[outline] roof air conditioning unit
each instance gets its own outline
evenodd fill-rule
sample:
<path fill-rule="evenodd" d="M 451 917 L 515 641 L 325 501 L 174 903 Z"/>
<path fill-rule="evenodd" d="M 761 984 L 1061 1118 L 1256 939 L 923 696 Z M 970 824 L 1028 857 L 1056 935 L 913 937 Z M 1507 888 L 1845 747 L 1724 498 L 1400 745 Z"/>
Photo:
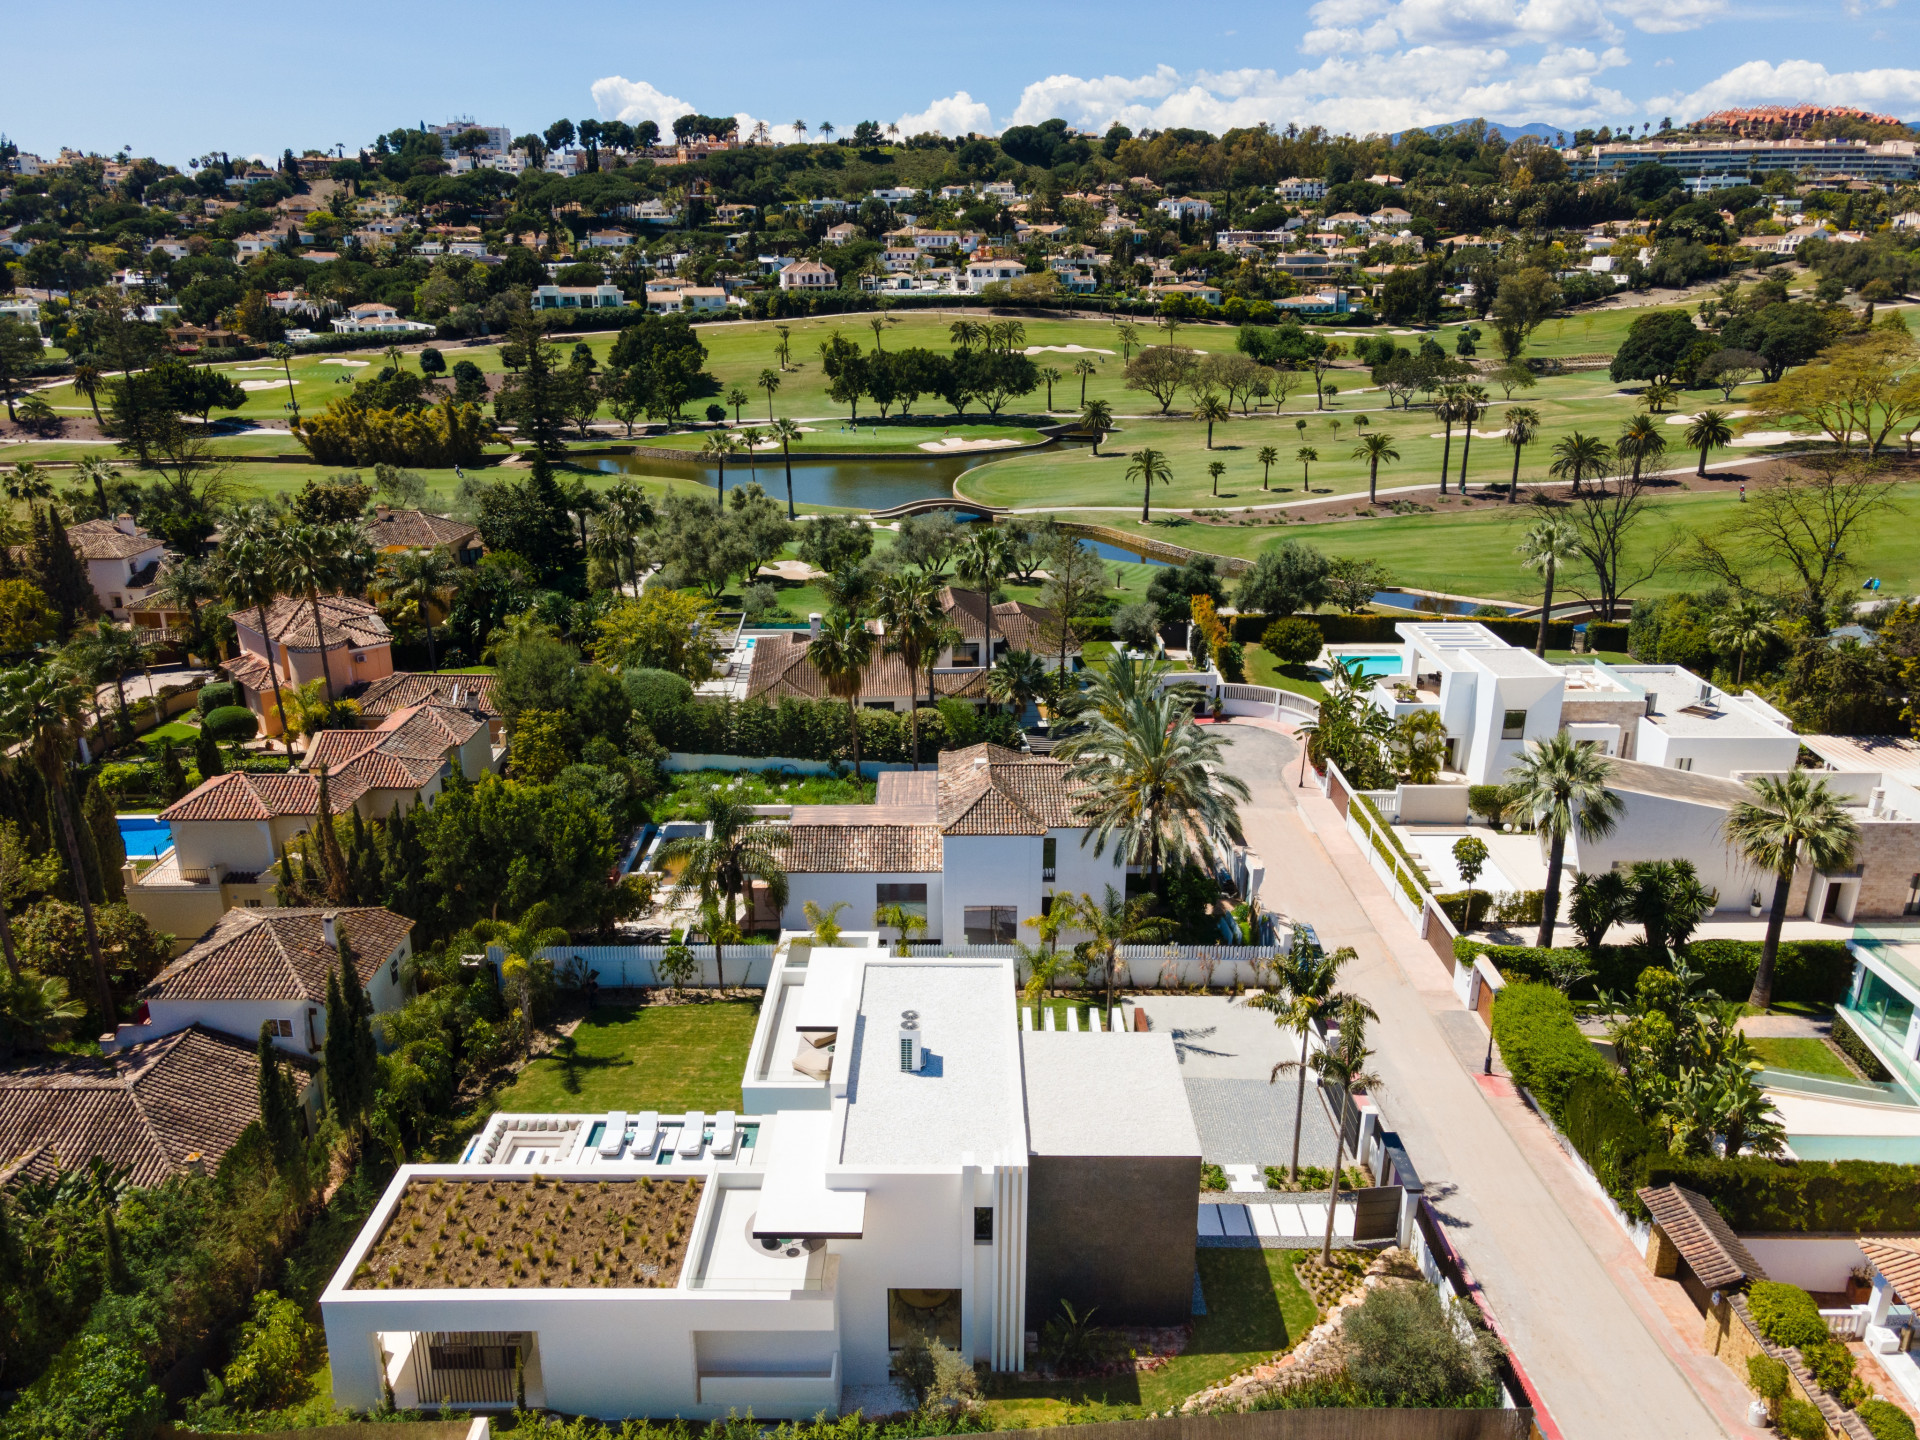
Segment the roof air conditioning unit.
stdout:
<path fill-rule="evenodd" d="M 917 1011 L 910 1009 L 902 1012 L 899 1035 L 900 1070 L 906 1073 L 917 1073 L 921 1070 L 923 1060 L 922 1039 Z"/>

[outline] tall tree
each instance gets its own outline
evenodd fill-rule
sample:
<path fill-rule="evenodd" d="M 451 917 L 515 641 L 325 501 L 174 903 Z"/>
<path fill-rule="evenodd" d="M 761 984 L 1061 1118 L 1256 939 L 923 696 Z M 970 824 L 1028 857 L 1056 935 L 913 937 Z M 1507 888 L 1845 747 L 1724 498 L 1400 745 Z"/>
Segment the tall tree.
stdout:
<path fill-rule="evenodd" d="M 1312 943 L 1304 927 L 1294 926 L 1288 954 L 1272 962 L 1273 986 L 1246 997 L 1245 1004 L 1268 1014 L 1278 1028 L 1291 1032 L 1297 1039 L 1301 1061 L 1276 1063 L 1270 1074 L 1270 1084 L 1290 1069 L 1298 1078 L 1288 1180 L 1298 1182 L 1306 1075 L 1311 1067 L 1304 1063 L 1310 1051 L 1309 1037 L 1336 1009 L 1356 998 L 1336 989 L 1341 970 L 1358 956 L 1353 947 L 1343 947 L 1329 956 Z"/>
<path fill-rule="evenodd" d="M 948 626 L 940 601 L 940 582 L 935 576 L 903 569 L 886 576 L 878 590 L 876 610 L 884 625 L 883 647 L 888 653 L 898 655 L 908 671 L 909 711 L 913 768 L 917 771 L 920 761 L 917 680 L 924 664 L 929 671 Z"/>
<path fill-rule="evenodd" d="M 1548 869 L 1536 945 L 1551 948 L 1557 917 L 1566 841 L 1575 832 L 1583 839 L 1598 839 L 1611 831 L 1624 807 L 1618 795 L 1606 786 L 1613 766 L 1591 743 L 1579 741 L 1563 730 L 1548 739 L 1531 741 L 1522 757 L 1509 769 L 1507 783 L 1515 811 L 1528 815 L 1549 845 Z"/>
<path fill-rule="evenodd" d="M 820 674 L 829 693 L 847 704 L 851 754 L 856 781 L 862 779 L 858 705 L 866 669 L 871 660 L 873 637 L 862 618 L 837 609 L 825 619 L 820 634 L 809 645 L 808 658 Z"/>
<path fill-rule="evenodd" d="M 570 385 L 553 342 L 548 338 L 537 314 L 529 309 L 514 313 L 508 327 L 508 344 L 515 347 L 522 364 L 502 387 L 495 405 L 500 419 L 514 423 L 518 440 L 533 447 L 535 470 L 544 473 L 551 459 L 565 452 L 564 439 Z"/>
<path fill-rule="evenodd" d="M 1780 938 L 1796 868 L 1803 857 L 1817 872 L 1841 869 L 1851 864 L 1860 836 L 1859 827 L 1824 780 L 1803 769 L 1792 769 L 1784 776 L 1757 776 L 1747 782 L 1752 797 L 1732 805 L 1723 824 L 1725 839 L 1754 868 L 1775 875 L 1775 885 L 1761 954 L 1748 1003 L 1765 1011 L 1770 1005 Z"/>
<path fill-rule="evenodd" d="M 337 700 L 327 634 L 319 602 L 321 594 L 338 591 L 354 563 L 354 552 L 366 545 L 361 531 L 350 522 L 323 524 L 298 522 L 279 528 L 274 536 L 278 550 L 277 571 L 289 589 L 305 597 L 321 655 L 322 675 L 330 704 Z"/>
<path fill-rule="evenodd" d="M 1401 458 L 1390 432 L 1374 432 L 1364 435 L 1351 453 L 1351 458 L 1367 462 L 1369 477 L 1369 504 L 1377 503 L 1377 487 L 1378 471 L 1381 464 L 1395 462 Z"/>
<path fill-rule="evenodd" d="M 352 1135 L 364 1136 L 368 1116 L 374 1101 L 378 1075 L 378 1054 L 371 1026 L 372 1006 L 363 984 L 344 919 L 335 917 L 337 965 L 329 971 L 325 1010 L 327 1031 L 323 1043 L 323 1060 L 329 1109 L 337 1125 Z"/>
<path fill-rule="evenodd" d="M 985 648 L 982 665 L 989 668 L 994 664 L 993 608 L 995 591 L 1004 583 L 1011 568 L 1009 535 L 990 524 L 975 527 L 959 544 L 954 555 L 955 574 L 966 584 L 982 593 L 985 601 Z"/>
<path fill-rule="evenodd" d="M 790 448 L 791 443 L 799 439 L 803 432 L 796 421 L 783 417 L 774 421 L 771 428 L 772 437 L 778 440 L 781 446 L 785 471 L 789 520 L 797 520 L 797 514 L 794 498 L 792 466 Z"/>
<path fill-rule="evenodd" d="M 435 607 L 446 607 L 466 573 L 444 545 L 429 548 L 403 550 L 382 560 L 380 583 L 394 603 L 414 606 L 426 634 L 431 672 L 437 674 L 437 654 L 435 649 L 433 614 Z"/>
<path fill-rule="evenodd" d="M 1513 448 L 1513 464 L 1508 499 L 1509 504 L 1516 503 L 1519 485 L 1519 472 L 1522 450 L 1535 439 L 1540 423 L 1537 411 L 1529 407 L 1515 406 L 1505 410 L 1507 443 Z"/>
<path fill-rule="evenodd" d="M 1541 575 L 1544 589 L 1535 654 L 1544 659 L 1556 577 L 1560 566 L 1578 557 L 1580 553 L 1579 535 L 1570 523 L 1558 517 L 1547 516 L 1539 520 L 1524 533 L 1516 551 L 1520 556 L 1522 567 Z"/>
<path fill-rule="evenodd" d="M 789 840 L 787 827 L 769 825 L 755 818 L 749 806 L 739 803 L 717 788 L 708 788 L 701 796 L 700 809 L 707 833 L 673 839 L 662 846 L 658 857 L 663 867 L 680 866 L 673 893 L 679 898 L 697 896 L 716 909 L 721 925 L 709 925 L 715 948 L 717 980 L 724 987 L 720 946 L 722 928 L 737 933 L 742 919 L 737 903 L 756 880 L 765 885 L 776 911 L 785 906 L 789 882 L 779 854 Z"/>
<path fill-rule="evenodd" d="M 1643 466 L 1650 462 L 1657 463 L 1667 448 L 1667 441 L 1661 427 L 1655 424 L 1650 415 L 1641 414 L 1631 417 L 1623 427 L 1614 445 L 1615 455 L 1631 463 L 1631 481 L 1637 485 L 1640 480 Z"/>
<path fill-rule="evenodd" d="M 257 1092 L 262 1128 L 277 1171 L 300 1196 L 304 1198 L 306 1174 L 302 1163 L 305 1137 L 304 1120 L 294 1082 L 282 1061 L 274 1036 L 274 1021 L 263 1023 L 257 1042 Z"/>
<path fill-rule="evenodd" d="M 254 609 L 267 653 L 266 657 L 283 743 L 290 758 L 292 751 L 292 734 L 288 726 L 277 661 L 273 657 L 273 639 L 268 626 L 267 607 L 279 596 L 283 583 L 281 533 L 286 525 L 262 504 L 235 511 L 227 520 L 215 571 L 217 583 L 235 606 Z"/>
<path fill-rule="evenodd" d="M 1732 426 L 1724 413 L 1707 408 L 1694 416 L 1684 433 L 1685 442 L 1700 453 L 1696 475 L 1701 478 L 1706 478 L 1707 456 L 1711 450 L 1728 446 L 1734 437 Z"/>
<path fill-rule="evenodd" d="M 1172 469 L 1161 452 L 1151 447 L 1146 447 L 1131 454 L 1126 477 L 1129 481 L 1139 481 L 1143 486 L 1141 524 L 1150 523 L 1151 492 L 1155 483 L 1168 484 L 1172 478 Z"/>

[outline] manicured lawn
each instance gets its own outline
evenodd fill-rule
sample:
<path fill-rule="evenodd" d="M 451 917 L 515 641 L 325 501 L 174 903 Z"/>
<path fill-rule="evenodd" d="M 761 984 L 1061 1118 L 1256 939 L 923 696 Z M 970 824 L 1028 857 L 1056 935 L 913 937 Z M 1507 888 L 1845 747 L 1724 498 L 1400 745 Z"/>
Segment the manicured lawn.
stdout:
<path fill-rule="evenodd" d="M 497 1099 L 497 1109 L 508 1112 L 603 1112 L 611 1109 L 672 1111 L 740 1109 L 740 1082 L 758 1011 L 756 1000 L 702 1001 L 683 1005 L 599 1006 L 554 1054 L 535 1060 Z"/>
<path fill-rule="evenodd" d="M 728 799 L 744 805 L 792 804 L 873 804 L 877 785 L 872 781 L 857 783 L 849 776 L 840 780 L 828 775 L 794 777 L 771 769 L 762 773 L 709 771 L 680 772 L 669 776 L 670 791 L 653 808 L 654 819 L 660 821 L 694 815 L 700 808 L 703 791 L 712 786 L 722 790 Z"/>
<path fill-rule="evenodd" d="M 1759 1037 L 1749 1040 L 1755 1053 L 1770 1069 L 1818 1076 L 1852 1082 L 1858 1079 L 1822 1040 L 1811 1038 Z"/>
<path fill-rule="evenodd" d="M 1208 1314 L 1195 1319 L 1188 1350 L 1164 1367 L 1147 1374 L 1022 1384 L 999 1384 L 989 1391 L 988 1409 L 994 1422 L 1010 1426 L 1042 1426 L 1076 1420 L 1138 1419 L 1142 1411 L 1163 1411 L 1247 1366 L 1294 1347 L 1317 1320 L 1316 1306 L 1293 1272 L 1294 1251 L 1248 1249 L 1205 1249 L 1195 1252 Z M 1029 1316 L 1036 1329 L 1049 1317 Z"/>
<path fill-rule="evenodd" d="M 1316 676 L 1321 673 L 1305 665 L 1283 664 L 1258 644 L 1250 644 L 1243 649 L 1249 683 L 1292 691 L 1318 700 L 1325 697 L 1325 687 Z"/>
<path fill-rule="evenodd" d="M 162 742 L 171 741 L 175 746 L 196 744 L 201 733 L 198 729 L 176 721 L 170 722 L 145 732 L 138 737 L 140 743 L 157 749 Z"/>

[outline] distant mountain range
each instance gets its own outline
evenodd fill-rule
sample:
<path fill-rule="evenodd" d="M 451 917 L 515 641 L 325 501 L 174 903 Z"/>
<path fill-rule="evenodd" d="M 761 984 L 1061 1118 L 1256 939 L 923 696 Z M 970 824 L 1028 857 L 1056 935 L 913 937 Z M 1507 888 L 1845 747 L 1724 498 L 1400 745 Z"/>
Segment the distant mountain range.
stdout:
<path fill-rule="evenodd" d="M 1534 137 L 1551 144 L 1557 136 L 1572 134 L 1567 128 L 1538 122 L 1521 125 L 1513 125 L 1487 121 L 1487 128 L 1509 142 L 1525 137 Z M 1460 128 L 1471 124 L 1476 117 L 1469 117 L 1452 123 L 1452 128 Z M 1446 128 L 1439 125 L 1429 125 L 1420 128 L 1430 131 Z M 1393 134 L 1390 138 L 1392 143 L 1397 143 L 1404 131 Z"/>

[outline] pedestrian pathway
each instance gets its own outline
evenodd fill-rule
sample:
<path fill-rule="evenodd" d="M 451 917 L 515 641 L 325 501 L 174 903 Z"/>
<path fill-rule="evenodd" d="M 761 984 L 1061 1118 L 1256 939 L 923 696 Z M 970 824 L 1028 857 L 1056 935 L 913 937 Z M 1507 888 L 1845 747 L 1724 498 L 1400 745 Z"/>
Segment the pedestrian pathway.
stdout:
<path fill-rule="evenodd" d="M 1299 1249 L 1324 1238 L 1328 1209 L 1323 1201 L 1307 1201 L 1202 1203 L 1199 1207 L 1197 1242 L 1201 1247 L 1225 1248 L 1244 1247 Z M 1344 1199 L 1337 1204 L 1334 1220 L 1335 1245 L 1351 1245 L 1355 1228 L 1354 1201 Z"/>

